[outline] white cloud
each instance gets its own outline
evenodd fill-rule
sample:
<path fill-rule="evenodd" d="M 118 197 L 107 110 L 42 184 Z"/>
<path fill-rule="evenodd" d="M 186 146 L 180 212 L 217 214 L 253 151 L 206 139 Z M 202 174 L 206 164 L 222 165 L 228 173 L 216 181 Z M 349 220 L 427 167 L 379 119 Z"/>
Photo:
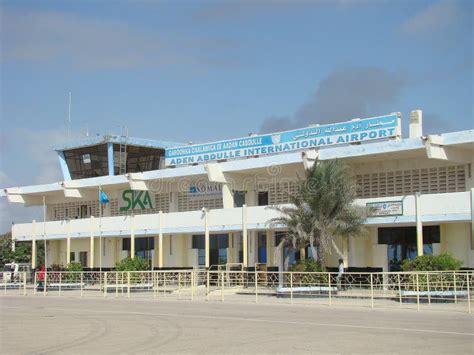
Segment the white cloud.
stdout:
<path fill-rule="evenodd" d="M 115 67 L 132 66 L 142 64 L 146 56 L 158 50 L 158 42 L 152 43 L 152 39 L 131 33 L 126 25 L 116 22 L 105 21 L 83 18 L 77 15 L 57 12 L 32 12 L 22 13 L 14 11 L 6 11 L 3 15 L 2 35 L 4 43 L 4 55 L 6 59 L 30 61 L 46 61 L 64 59 L 74 65 L 85 66 L 104 67 L 108 66 Z"/>
<path fill-rule="evenodd" d="M 23 153 L 29 157 L 31 170 L 35 172 L 32 179 L 31 184 L 42 184 L 55 182 L 63 179 L 59 164 L 58 158 L 52 147 L 55 144 L 64 142 L 67 135 L 67 131 L 60 129 L 54 129 L 32 130 L 23 128 L 15 130 L 15 134 L 23 139 L 27 143 L 23 145 L 24 152 Z M 72 134 L 71 139 L 79 138 L 77 134 Z"/>
<path fill-rule="evenodd" d="M 455 24 L 462 14 L 462 11 L 457 1 L 449 0 L 442 0 L 429 6 L 403 23 L 401 27 L 404 32 L 412 34 L 432 34 L 437 31 L 443 30 Z"/>
<path fill-rule="evenodd" d="M 3 48 L 2 53 L 3 59 L 8 61 L 23 62 L 47 63 L 67 65 L 82 69 L 117 69 L 143 67 L 154 67 L 162 65 L 191 65 L 214 64 L 215 56 L 225 56 L 218 62 L 226 64 L 226 52 L 221 50 L 234 43 L 225 39 L 193 36 L 183 36 L 162 32 L 157 33 L 140 30 L 132 26 L 127 22 L 100 18 L 88 17 L 71 13 L 54 11 L 36 11 L 22 12 L 4 9 L 2 14 L 1 35 Z"/>
<path fill-rule="evenodd" d="M 15 187 L 22 185 L 19 181 L 20 180 L 28 185 L 51 183 L 63 180 L 57 156 L 51 146 L 64 141 L 68 133 L 61 129 L 51 129 L 35 130 L 22 128 L 10 131 L 8 141 L 3 142 L 2 148 L 6 154 L 14 158 L 8 165 L 8 174 L 5 170 L 5 162 L 2 160 L 2 170 L 0 172 L 0 188 Z M 41 207 L 25 207 L 21 204 L 13 203 L 9 203 L 6 198 L 0 198 L 0 233 L 9 231 L 13 222 L 28 222 L 34 219 L 42 218 Z M 72 134 L 71 139 L 79 138 L 78 134 Z"/>
<path fill-rule="evenodd" d="M 25 207 L 21 204 L 15 204 L 8 202 L 7 197 L 0 197 L 0 234 L 6 233 L 11 230 L 11 226 L 13 222 L 28 222 L 36 218 L 36 219 L 40 218 L 41 214 L 41 208 L 29 207 Z M 4 172 L 0 170 L 0 187 L 14 186 L 14 180 Z"/>
<path fill-rule="evenodd" d="M 11 230 L 12 223 L 26 223 L 30 222 L 34 219 L 41 220 L 42 216 L 42 207 L 25 207 L 21 204 L 13 204 L 8 202 L 6 198 L 0 198 L 0 234 L 6 233 Z"/>
<path fill-rule="evenodd" d="M 1 171 L 0 172 L 0 187 L 9 186 L 11 185 L 11 180 L 5 172 Z"/>

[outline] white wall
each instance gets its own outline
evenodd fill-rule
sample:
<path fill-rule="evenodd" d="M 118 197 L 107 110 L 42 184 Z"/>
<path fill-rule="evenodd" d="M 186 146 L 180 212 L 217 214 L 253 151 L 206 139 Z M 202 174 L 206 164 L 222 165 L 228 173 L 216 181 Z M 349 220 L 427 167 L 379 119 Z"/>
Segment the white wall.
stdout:
<path fill-rule="evenodd" d="M 430 219 L 437 222 L 445 222 L 463 220 L 467 222 L 471 212 L 470 199 L 470 192 L 461 192 L 457 193 L 433 194 L 421 195 L 421 202 L 422 214 L 425 221 Z M 171 213 L 163 214 L 161 227 L 164 233 L 179 234 L 184 232 L 191 233 L 204 233 L 204 219 L 201 211 Z M 242 221 L 242 208 L 237 208 L 213 210 L 209 213 L 209 227 L 216 229 L 230 228 L 228 229 L 240 228 Z M 102 234 L 129 235 L 132 221 L 130 216 L 102 217 L 101 226 Z M 262 207 L 247 207 L 247 226 L 257 226 L 263 229 L 267 221 L 278 216 L 278 211 Z M 92 228 L 96 236 L 99 230 L 98 218 L 92 219 L 71 220 L 70 224 L 71 236 L 74 237 L 78 236 L 82 237 L 89 236 Z M 158 214 L 138 215 L 134 217 L 134 230 L 144 230 L 154 234 L 160 228 Z M 408 217 L 414 222 L 415 215 L 414 196 L 401 196 L 384 198 L 358 200 L 357 203 L 363 205 L 370 201 L 380 201 L 403 200 L 404 218 Z M 63 221 L 46 222 L 46 231 L 48 238 L 53 239 L 66 238 L 67 232 L 67 224 Z M 18 240 L 31 240 L 33 233 L 32 223 L 25 224 L 15 224 L 12 229 L 13 237 Z M 386 217 L 369 219 L 370 224 L 377 225 Z M 37 237 L 42 235 L 43 223 L 36 224 Z M 398 222 L 395 217 L 388 217 L 394 225 Z"/>
<path fill-rule="evenodd" d="M 372 266 L 372 241 L 370 234 L 366 236 L 357 237 L 349 239 L 349 265 L 355 267 L 365 267 Z"/>
<path fill-rule="evenodd" d="M 470 232 L 470 224 L 466 223 L 447 223 L 446 226 L 446 242 L 447 252 L 451 254 L 454 257 L 463 261 L 463 267 L 474 267 L 474 252 L 471 248 Z"/>
<path fill-rule="evenodd" d="M 193 266 L 191 265 L 187 265 L 188 261 L 188 253 L 190 249 L 189 235 L 177 234 L 169 234 L 164 236 L 163 245 L 163 249 L 164 267 L 174 267 Z"/>

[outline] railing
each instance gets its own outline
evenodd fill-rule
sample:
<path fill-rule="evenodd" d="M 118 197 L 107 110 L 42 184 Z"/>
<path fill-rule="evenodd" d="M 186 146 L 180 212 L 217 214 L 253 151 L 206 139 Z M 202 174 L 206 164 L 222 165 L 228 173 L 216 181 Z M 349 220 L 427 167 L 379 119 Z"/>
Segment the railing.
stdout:
<path fill-rule="evenodd" d="M 252 272 L 225 270 L 204 271 L 200 270 L 171 270 L 167 271 L 109 272 L 35 272 L 34 284 L 27 284 L 27 276 L 25 272 L 14 273 L 6 272 L 0 273 L 0 287 L 5 295 L 25 294 L 89 297 L 159 298 L 218 301 L 267 303 L 296 303 L 330 305 L 349 305 L 371 307 L 391 307 L 415 309 L 452 310 L 471 312 L 471 302 L 474 284 L 474 275 L 473 271 L 459 272 L 410 272 L 388 273 L 345 273 L 341 275 L 337 273 L 280 272 L 258 271 Z"/>
<path fill-rule="evenodd" d="M 193 299 L 193 293 L 196 287 L 195 278 L 196 272 L 189 270 L 171 271 L 143 271 L 121 272 L 50 272 L 45 273 L 37 272 L 35 275 L 35 281 L 33 289 L 33 294 L 54 295 L 67 295 L 84 297 L 91 296 L 98 296 L 107 297 L 111 296 L 120 297 L 142 297 L 153 296 L 154 298 L 161 297 L 167 297 L 188 298 Z"/>
<path fill-rule="evenodd" d="M 341 275 L 337 273 L 274 272 L 267 272 L 261 271 L 241 273 L 237 272 L 218 273 L 210 271 L 209 276 L 207 299 L 211 300 L 216 299 L 237 302 L 243 301 L 261 303 L 296 303 L 330 305 L 353 305 L 357 306 L 411 308 L 419 310 L 427 308 L 471 311 L 472 289 L 474 285 L 474 274 L 470 272 L 434 272 L 404 273 L 345 273 Z"/>
<path fill-rule="evenodd" d="M 3 295 L 7 295 L 11 294 L 15 295 L 19 294 L 22 295 L 26 295 L 27 285 L 27 272 L 0 272 L 0 291 Z"/>

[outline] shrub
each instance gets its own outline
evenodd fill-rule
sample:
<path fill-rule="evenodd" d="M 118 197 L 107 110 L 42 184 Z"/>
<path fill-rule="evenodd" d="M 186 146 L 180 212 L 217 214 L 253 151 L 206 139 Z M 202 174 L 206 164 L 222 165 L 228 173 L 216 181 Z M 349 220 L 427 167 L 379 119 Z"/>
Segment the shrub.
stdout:
<path fill-rule="evenodd" d="M 462 261 L 454 258 L 449 254 L 445 253 L 437 256 L 431 255 L 426 255 L 418 256 L 411 260 L 407 259 L 403 261 L 402 266 L 402 271 L 452 271 L 457 270 L 462 266 Z"/>
<path fill-rule="evenodd" d="M 72 262 L 68 264 L 67 264 L 65 268 L 64 267 L 64 271 L 71 272 L 75 272 L 84 270 L 83 269 L 82 264 L 78 262 Z"/>
<path fill-rule="evenodd" d="M 116 263 L 116 271 L 143 271 L 150 270 L 150 266 L 148 260 L 138 256 L 134 258 L 128 257 Z"/>
<path fill-rule="evenodd" d="M 305 259 L 307 260 L 300 261 L 296 264 L 290 267 L 290 271 L 305 272 L 325 272 L 326 270 L 324 266 L 322 266 L 320 262 L 316 261 L 313 259 Z"/>
<path fill-rule="evenodd" d="M 325 268 L 321 264 L 321 263 L 312 259 L 305 259 L 307 260 L 300 261 L 296 264 L 291 267 L 290 271 L 298 272 L 292 276 L 293 280 L 293 286 L 317 286 L 326 285 L 328 281 L 328 274 L 302 274 L 308 272 L 326 272 Z"/>
<path fill-rule="evenodd" d="M 81 263 L 77 262 L 72 262 L 68 264 L 67 264 L 64 270 L 66 272 L 63 278 L 65 282 L 78 282 L 81 278 L 80 272 L 83 270 Z"/>

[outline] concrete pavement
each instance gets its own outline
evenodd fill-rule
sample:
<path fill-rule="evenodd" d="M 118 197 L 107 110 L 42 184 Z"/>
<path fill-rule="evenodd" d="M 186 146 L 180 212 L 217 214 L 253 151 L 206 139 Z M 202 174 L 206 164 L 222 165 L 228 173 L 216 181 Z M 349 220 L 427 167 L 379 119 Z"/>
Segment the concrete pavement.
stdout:
<path fill-rule="evenodd" d="M 4 354 L 115 353 L 188 353 L 362 353 L 472 353 L 474 349 L 474 316 L 465 313 L 353 308 L 349 307 L 340 307 L 292 305 L 273 305 L 178 301 L 174 300 L 128 299 L 84 299 L 61 297 L 35 297 L 7 296 L 0 298 L 0 352 Z"/>

